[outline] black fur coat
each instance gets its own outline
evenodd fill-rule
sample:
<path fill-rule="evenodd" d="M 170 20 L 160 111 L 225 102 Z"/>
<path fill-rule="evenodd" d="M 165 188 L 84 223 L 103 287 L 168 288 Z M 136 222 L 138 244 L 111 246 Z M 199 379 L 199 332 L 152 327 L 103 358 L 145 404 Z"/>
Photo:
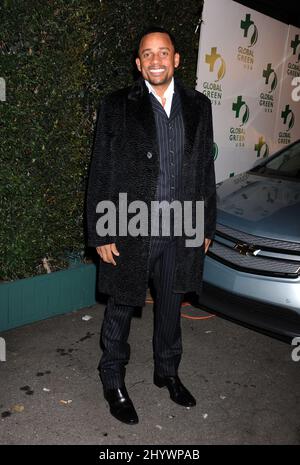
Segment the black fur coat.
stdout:
<path fill-rule="evenodd" d="M 150 212 L 151 200 L 155 200 L 156 187 L 159 170 L 159 154 L 157 145 L 155 121 L 148 92 L 143 79 L 141 78 L 130 87 L 116 91 L 106 96 L 102 101 L 99 108 L 95 134 L 94 146 L 88 183 L 86 209 L 88 246 L 94 247 L 115 242 L 120 256 L 114 256 L 117 266 L 103 262 L 100 258 L 98 281 L 98 287 L 100 292 L 115 296 L 117 303 L 128 305 L 144 306 L 148 284 L 147 275 L 147 265 L 149 253 L 150 236 L 114 236 L 98 237 L 96 230 L 96 223 L 100 215 L 96 213 L 96 204 L 102 200 L 111 200 L 118 206 L 119 193 L 128 193 L 128 203 L 134 200 L 142 200 L 147 204 Z M 213 137 L 211 103 L 207 97 L 198 91 L 187 88 L 175 77 L 175 88 L 180 94 L 185 132 L 185 142 L 182 166 L 182 200 L 205 200 L 205 237 L 213 238 L 215 230 L 216 212 L 216 195 L 213 153 Z M 177 237 L 176 274 L 173 290 L 180 292 L 196 292 L 199 296 L 202 286 L 202 274 L 204 258 L 204 244 L 200 247 L 185 247 L 185 236 Z"/>

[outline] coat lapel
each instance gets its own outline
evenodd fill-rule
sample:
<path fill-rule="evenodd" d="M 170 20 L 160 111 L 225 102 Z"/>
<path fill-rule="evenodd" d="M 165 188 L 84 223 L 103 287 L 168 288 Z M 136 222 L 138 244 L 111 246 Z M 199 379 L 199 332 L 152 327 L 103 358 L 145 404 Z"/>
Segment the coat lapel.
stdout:
<path fill-rule="evenodd" d="M 185 142 L 184 157 L 187 161 L 191 156 L 196 133 L 197 127 L 199 123 L 199 108 L 195 101 L 194 95 L 187 89 L 186 89 L 178 78 L 175 78 L 175 90 L 179 93 L 180 97 L 183 118 L 185 131 Z"/>
<path fill-rule="evenodd" d="M 156 134 L 156 130 L 155 119 L 149 94 L 148 90 L 142 78 L 141 78 L 135 82 L 130 91 L 128 97 L 128 101 L 129 118 L 134 118 L 134 123 L 142 126 L 144 131 L 148 137 L 147 138 L 151 148 L 159 155 L 158 147 L 158 143 Z"/>

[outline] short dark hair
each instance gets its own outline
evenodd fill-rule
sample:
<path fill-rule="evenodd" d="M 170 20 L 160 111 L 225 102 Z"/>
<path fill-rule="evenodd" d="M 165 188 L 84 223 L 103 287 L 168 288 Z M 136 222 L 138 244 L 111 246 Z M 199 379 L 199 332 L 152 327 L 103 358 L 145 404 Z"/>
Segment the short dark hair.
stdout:
<path fill-rule="evenodd" d="M 171 33 L 166 29 L 162 27 L 153 25 L 155 26 L 151 26 L 146 29 L 139 35 L 136 48 L 135 55 L 137 58 L 138 56 L 140 44 L 143 38 L 147 35 L 153 33 L 164 33 L 168 35 L 169 36 L 175 52 L 179 52 L 178 51 L 176 40 L 172 33 Z"/>

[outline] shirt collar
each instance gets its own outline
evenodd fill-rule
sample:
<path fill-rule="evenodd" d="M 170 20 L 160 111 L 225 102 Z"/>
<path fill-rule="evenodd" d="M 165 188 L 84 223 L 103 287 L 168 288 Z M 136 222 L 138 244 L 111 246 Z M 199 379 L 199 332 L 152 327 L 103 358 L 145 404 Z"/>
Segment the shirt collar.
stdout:
<path fill-rule="evenodd" d="M 172 79 L 168 87 L 164 93 L 163 97 L 167 99 L 174 94 L 174 77 L 172 77 Z M 155 90 L 149 82 L 145 78 L 145 83 L 149 91 L 149 93 L 153 93 L 157 98 L 158 96 Z"/>

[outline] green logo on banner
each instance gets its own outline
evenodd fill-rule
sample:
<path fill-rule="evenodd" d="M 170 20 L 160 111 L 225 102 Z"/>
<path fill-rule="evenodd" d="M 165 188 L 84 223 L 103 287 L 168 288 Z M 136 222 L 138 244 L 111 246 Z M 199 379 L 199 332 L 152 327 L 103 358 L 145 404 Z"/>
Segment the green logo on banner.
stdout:
<path fill-rule="evenodd" d="M 269 149 L 268 145 L 264 140 L 263 136 L 259 137 L 259 140 L 257 144 L 255 144 L 254 149 L 257 153 L 257 157 L 261 157 L 263 158 L 268 156 L 269 154 Z"/>
<path fill-rule="evenodd" d="M 250 43 L 247 47 L 252 47 L 256 44 L 258 37 L 258 30 L 252 19 L 251 21 L 251 14 L 246 14 L 245 19 L 246 20 L 241 20 L 240 26 L 241 28 L 244 32 L 243 36 L 248 38 L 248 34 L 250 30 L 250 27 L 252 31 L 253 31 L 250 39 Z"/>
<path fill-rule="evenodd" d="M 251 21 L 251 14 L 245 14 L 245 19 L 240 21 L 240 27 L 243 31 L 243 37 L 247 38 L 249 43 L 249 36 L 250 38 L 250 42 L 246 47 L 244 43 L 238 46 L 237 56 L 237 60 L 242 64 L 244 68 L 250 71 L 253 70 L 254 60 L 255 60 L 254 51 L 254 45 L 256 44 L 258 37 L 258 30 L 252 19 Z"/>
<path fill-rule="evenodd" d="M 214 141 L 213 146 L 213 155 L 214 161 L 217 159 L 218 155 L 218 146 Z"/>
<path fill-rule="evenodd" d="M 282 118 L 285 125 L 288 124 L 288 128 L 287 129 L 288 131 L 292 129 L 294 125 L 295 119 L 294 113 L 293 112 L 290 108 L 289 105 L 286 105 L 284 110 L 281 113 L 281 118 Z"/>
<path fill-rule="evenodd" d="M 290 45 L 293 51 L 293 55 L 296 55 L 297 53 L 297 49 L 300 43 L 299 36 L 299 34 L 296 34 L 294 40 L 292 40 Z M 297 62 L 299 62 L 300 58 L 300 51 L 297 58 Z"/>
<path fill-rule="evenodd" d="M 265 78 L 265 84 L 268 85 L 269 85 L 269 93 L 271 93 L 276 89 L 277 85 L 277 76 L 274 69 L 272 68 L 272 64 L 270 63 L 268 63 L 267 68 L 263 70 L 262 76 Z"/>
<path fill-rule="evenodd" d="M 238 96 L 236 101 L 232 105 L 232 109 L 235 113 L 235 118 L 241 118 L 241 122 L 240 126 L 242 126 L 246 124 L 249 118 L 249 108 L 245 101 L 242 98 L 242 96 Z"/>
<path fill-rule="evenodd" d="M 283 124 L 286 126 L 284 130 L 279 132 L 278 134 L 278 138 L 277 140 L 278 144 L 290 144 L 292 140 L 292 136 L 290 131 L 293 127 L 295 123 L 295 117 L 294 113 L 290 108 L 288 103 L 283 110 L 281 112 L 281 117 L 283 121 Z"/>
<path fill-rule="evenodd" d="M 220 60 L 219 61 L 219 65 L 217 73 L 217 79 L 215 79 L 215 83 L 216 82 L 222 79 L 225 75 L 226 69 L 226 65 L 224 60 L 221 55 L 217 52 L 217 47 L 212 47 L 211 50 L 211 54 L 206 54 L 205 57 L 205 63 L 209 64 L 209 72 L 214 72 L 215 65 L 216 61 Z"/>

